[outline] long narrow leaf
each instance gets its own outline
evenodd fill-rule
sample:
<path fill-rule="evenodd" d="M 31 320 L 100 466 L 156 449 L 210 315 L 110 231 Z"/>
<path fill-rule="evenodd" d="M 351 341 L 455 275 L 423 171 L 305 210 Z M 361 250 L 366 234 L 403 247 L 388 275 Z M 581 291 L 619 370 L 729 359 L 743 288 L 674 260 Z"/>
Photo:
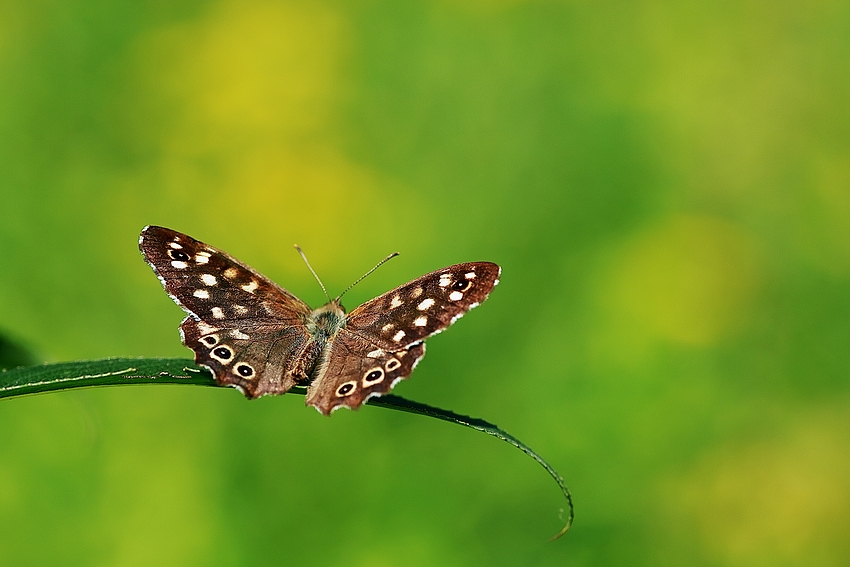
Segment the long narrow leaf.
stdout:
<path fill-rule="evenodd" d="M 206 386 L 217 386 L 209 372 L 186 359 L 142 358 L 114 358 L 98 360 L 69 362 L 17 368 L 0 372 L 0 398 L 84 387 L 142 384 L 188 384 Z M 565 534 L 571 525 L 574 517 L 571 495 L 557 471 L 527 445 L 495 425 L 483 420 L 465 416 L 393 395 L 386 395 L 369 400 L 367 404 L 431 417 L 469 427 L 500 439 L 516 447 L 539 463 L 557 483 L 567 502 L 568 514 L 565 527 L 550 539 L 555 540 Z M 290 392 L 304 395 L 306 388 L 295 387 Z"/>
<path fill-rule="evenodd" d="M 564 527 L 549 540 L 552 541 L 564 535 L 572 524 L 574 517 L 574 511 L 571 495 L 562 478 L 552 466 L 528 446 L 515 437 L 493 424 L 481 419 L 460 415 L 456 413 L 409 400 L 395 395 L 390 394 L 369 400 L 369 404 L 427 416 L 451 422 L 472 428 L 498 438 L 514 446 L 539 463 L 557 483 L 567 502 L 568 508 L 567 520 Z"/>

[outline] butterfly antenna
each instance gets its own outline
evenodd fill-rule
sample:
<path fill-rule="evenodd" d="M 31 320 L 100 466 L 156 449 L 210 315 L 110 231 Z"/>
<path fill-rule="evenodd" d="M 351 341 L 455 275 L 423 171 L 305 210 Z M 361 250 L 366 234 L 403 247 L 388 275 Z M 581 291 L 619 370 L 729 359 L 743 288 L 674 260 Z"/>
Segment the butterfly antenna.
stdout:
<path fill-rule="evenodd" d="M 305 254 L 301 248 L 296 244 L 294 246 L 297 251 L 300 255 L 311 272 L 321 287 L 329 302 L 331 301 L 326 289 L 321 280 L 315 271 L 310 264 Z"/>
<path fill-rule="evenodd" d="M 337 297 L 335 301 L 339 301 L 343 295 L 368 276 L 376 270 L 382 265 L 394 257 L 399 255 L 398 251 L 389 255 L 382 260 L 376 265 L 353 283 L 347 288 Z"/>

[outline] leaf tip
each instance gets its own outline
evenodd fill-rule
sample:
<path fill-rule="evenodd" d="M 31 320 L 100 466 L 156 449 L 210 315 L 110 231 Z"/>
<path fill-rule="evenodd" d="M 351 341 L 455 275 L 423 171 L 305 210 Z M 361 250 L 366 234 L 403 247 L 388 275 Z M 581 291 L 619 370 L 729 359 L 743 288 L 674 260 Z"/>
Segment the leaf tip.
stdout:
<path fill-rule="evenodd" d="M 547 542 L 552 542 L 560 538 L 565 535 L 572 525 L 574 518 L 574 513 L 571 498 L 569 501 L 569 515 L 563 528 L 557 533 L 548 539 Z M 564 510 L 562 508 L 560 511 L 559 517 L 563 520 L 563 514 Z"/>

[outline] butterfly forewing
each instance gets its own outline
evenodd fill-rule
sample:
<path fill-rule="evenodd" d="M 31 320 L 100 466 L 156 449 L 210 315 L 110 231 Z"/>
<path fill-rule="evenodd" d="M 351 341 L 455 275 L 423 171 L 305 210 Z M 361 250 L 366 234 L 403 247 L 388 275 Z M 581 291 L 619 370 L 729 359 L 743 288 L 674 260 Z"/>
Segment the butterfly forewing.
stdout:
<path fill-rule="evenodd" d="M 166 290 L 181 307 L 203 320 L 232 322 L 243 319 L 253 321 L 267 320 L 279 324 L 299 325 L 311 309 L 295 296 L 256 271 L 221 251 L 184 234 L 163 227 L 149 226 L 144 229 L 140 238 L 140 249 L 162 282 Z"/>
<path fill-rule="evenodd" d="M 445 329 L 471 309 L 483 302 L 498 282 L 500 267 L 487 261 L 458 264 L 424 275 L 359 306 L 348 315 L 346 329 L 367 339 L 382 349 L 392 351 L 422 340 Z"/>

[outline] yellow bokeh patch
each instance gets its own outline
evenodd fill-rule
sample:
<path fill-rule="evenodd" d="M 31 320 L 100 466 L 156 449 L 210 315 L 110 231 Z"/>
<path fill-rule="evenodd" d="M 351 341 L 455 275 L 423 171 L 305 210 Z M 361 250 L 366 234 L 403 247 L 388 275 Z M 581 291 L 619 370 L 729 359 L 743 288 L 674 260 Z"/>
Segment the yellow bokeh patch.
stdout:
<path fill-rule="evenodd" d="M 740 227 L 719 218 L 680 215 L 633 237 L 618 254 L 602 290 L 602 300 L 620 322 L 640 334 L 644 333 L 678 343 L 697 346 L 713 344 L 735 331 L 748 319 L 751 302 L 762 278 L 755 244 L 752 237 Z"/>
<path fill-rule="evenodd" d="M 318 3 L 226 2 L 222 3 L 198 20 L 149 32 L 137 41 L 130 56 L 134 70 L 130 83 L 137 87 L 127 94 L 150 111 L 138 113 L 133 140 L 144 138 L 159 158 L 149 164 L 155 171 L 135 172 L 140 177 L 162 183 L 163 204 L 148 215 L 154 218 L 194 216 L 219 226 L 226 225 L 250 242 L 267 241 L 274 243 L 275 255 L 279 257 L 279 245 L 297 242 L 335 262 L 303 235 L 315 235 L 322 243 L 376 237 L 388 217 L 379 205 L 381 193 L 395 193 L 394 206 L 407 202 L 406 192 L 390 179 L 350 159 L 339 148 L 338 111 L 348 89 L 344 68 L 350 44 L 346 19 L 332 8 Z M 121 114 L 132 115 L 130 107 Z"/>
<path fill-rule="evenodd" d="M 733 443 L 705 456 L 685 475 L 660 487 L 664 505 L 672 515 L 676 524 L 689 531 L 695 526 L 700 538 L 698 544 L 712 564 L 735 565 L 838 565 L 846 545 L 837 543 L 845 540 L 850 524 L 850 458 L 846 449 L 849 443 L 846 399 L 831 408 L 820 408 L 809 414 L 786 417 L 788 425 L 767 439 Z"/>
<path fill-rule="evenodd" d="M 235 150 L 246 144 L 292 142 L 325 129 L 341 88 L 339 73 L 346 44 L 343 20 L 333 11 L 319 3 L 295 4 L 249 1 L 221 3 L 202 19 L 184 24 L 155 30 L 140 38 L 135 49 L 144 87 L 150 89 L 152 95 L 169 99 L 177 113 L 173 118 L 172 142 L 190 151 L 225 146 Z"/>

